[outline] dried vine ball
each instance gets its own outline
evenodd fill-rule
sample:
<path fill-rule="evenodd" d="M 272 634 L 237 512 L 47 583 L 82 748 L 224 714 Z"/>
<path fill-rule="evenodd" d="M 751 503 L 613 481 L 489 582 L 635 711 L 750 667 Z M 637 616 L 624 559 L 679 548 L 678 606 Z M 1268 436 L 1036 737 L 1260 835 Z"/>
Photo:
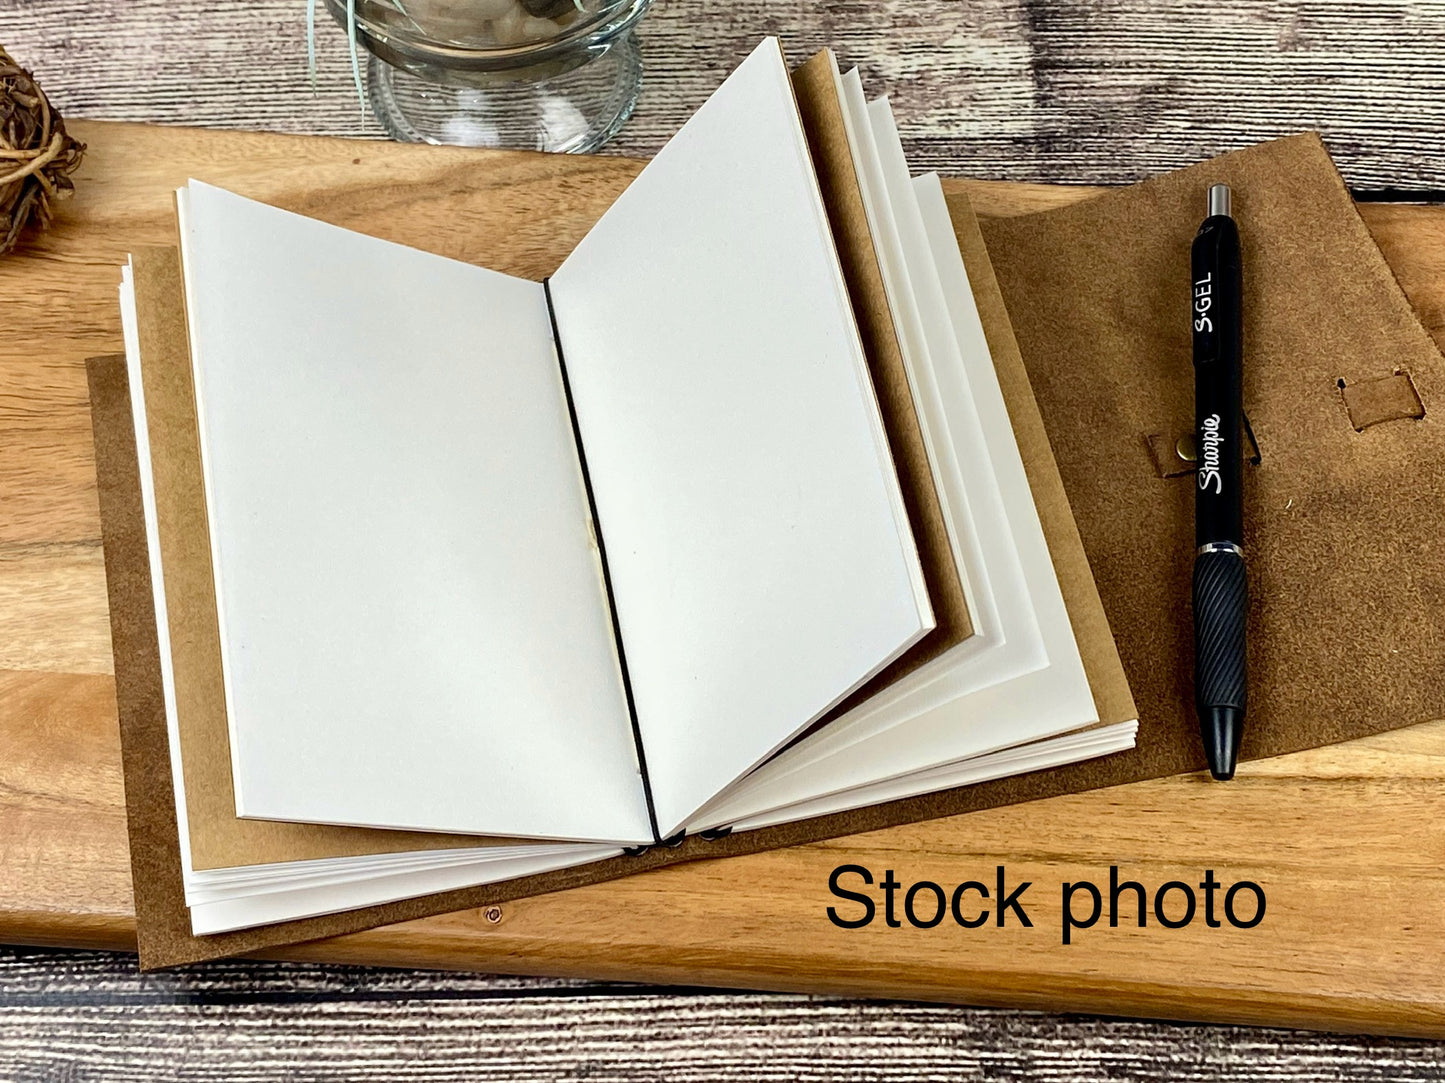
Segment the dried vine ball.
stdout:
<path fill-rule="evenodd" d="M 41 230 L 47 227 L 51 219 L 53 201 L 67 196 L 74 190 L 70 176 L 79 166 L 86 146 L 67 135 L 61 115 L 54 110 L 30 74 L 20 67 L 0 46 L 0 257 L 15 246 L 26 226 L 32 223 Z"/>

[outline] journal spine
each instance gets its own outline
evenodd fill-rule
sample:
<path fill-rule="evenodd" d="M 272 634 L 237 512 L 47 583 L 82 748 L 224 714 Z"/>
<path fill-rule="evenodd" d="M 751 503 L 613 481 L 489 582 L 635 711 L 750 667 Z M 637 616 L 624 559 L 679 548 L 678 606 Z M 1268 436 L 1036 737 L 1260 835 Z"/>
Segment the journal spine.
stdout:
<path fill-rule="evenodd" d="M 654 846 L 681 844 L 684 833 L 679 833 L 674 839 L 663 840 L 660 834 L 632 686 L 618 614 L 602 528 L 567 368 L 566 359 L 548 276 L 542 282 L 559 369 L 577 451 L 596 542 L 627 707 Z M 652 846 L 627 848 L 626 853 L 644 852 Z"/>

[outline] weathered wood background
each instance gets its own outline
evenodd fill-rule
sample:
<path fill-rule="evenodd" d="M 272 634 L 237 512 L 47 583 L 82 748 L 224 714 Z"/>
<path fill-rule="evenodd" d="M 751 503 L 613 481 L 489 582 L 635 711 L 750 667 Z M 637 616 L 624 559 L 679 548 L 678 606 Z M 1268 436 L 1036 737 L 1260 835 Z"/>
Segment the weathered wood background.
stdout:
<path fill-rule="evenodd" d="M 1177 1083 L 1212 1083 L 1217 1080 L 1418 1083 L 1445 1077 L 1445 1046 L 1422 1041 L 1335 1037 L 1286 1031 L 1054 1017 L 1018 1011 L 974 1011 L 928 1005 L 593 985 L 539 980 L 276 964 L 220 964 L 181 973 L 138 977 L 126 957 L 0 948 L 0 986 L 8 1003 L 0 1012 L 0 1079 L 111 1083 L 180 1079 L 248 1083 L 253 1080 L 334 1078 L 353 1081 L 588 1080 L 721 1080 L 823 1083 L 852 1078 L 888 1083 L 924 1080 L 1085 1083 L 1161 1080 Z"/>
<path fill-rule="evenodd" d="M 647 77 L 637 112 L 612 149 L 638 155 L 651 155 L 763 33 L 779 33 L 796 57 L 831 44 L 845 64 L 860 64 L 868 87 L 891 94 L 914 165 L 968 176 L 1058 182 L 1119 183 L 1291 131 L 1321 129 L 1354 189 L 1364 192 L 1445 192 L 1445 0 L 803 0 L 659 0 L 640 29 Z M 354 97 L 344 34 L 322 14 L 318 23 L 318 90 L 312 94 L 307 75 L 303 0 L 0 0 L 0 37 L 78 116 L 341 135 L 382 135 Z"/>
<path fill-rule="evenodd" d="M 1050 1017 L 1014 1012 L 299 965 L 234 963 L 141 979 L 126 956 L 0 948 L 0 1080 L 335 1078 L 360 1079 L 830 1079 L 852 1074 L 874 1079 L 1212 1080 L 1213 1078 L 1445 1080 L 1445 1047 L 1417 1042 Z M 1289 3 L 1240 0 L 834 0 L 813 4 L 661 0 L 641 30 L 648 79 L 637 115 L 612 149 L 650 154 L 763 32 L 780 32 L 796 55 L 829 43 L 893 98 L 918 167 L 1003 179 L 1119 183 L 1286 131 L 1322 129 L 1350 182 L 1361 195 L 1427 199 L 1445 192 L 1445 0 Z M 350 86 L 344 38 L 329 22 L 320 24 L 318 92 L 309 92 L 305 61 L 303 0 L 0 0 L 0 42 L 36 71 L 61 106 L 77 116 L 349 135 L 380 135 L 376 122 L 362 116 Z"/>

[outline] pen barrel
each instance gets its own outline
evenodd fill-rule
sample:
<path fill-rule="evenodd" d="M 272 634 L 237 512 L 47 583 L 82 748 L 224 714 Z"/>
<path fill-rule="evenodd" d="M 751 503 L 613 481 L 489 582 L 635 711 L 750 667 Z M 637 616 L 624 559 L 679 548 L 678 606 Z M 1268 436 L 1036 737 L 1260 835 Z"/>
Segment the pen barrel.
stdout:
<path fill-rule="evenodd" d="M 1248 605 L 1245 561 L 1239 553 L 1226 550 L 1202 552 L 1196 556 L 1193 577 L 1193 606 L 1195 637 L 1195 677 L 1196 705 L 1201 715 L 1213 708 L 1232 707 L 1243 713 L 1246 706 L 1246 620 Z"/>
<path fill-rule="evenodd" d="M 1239 237 L 1233 218 L 1217 214 L 1204 220 L 1191 251 L 1192 288 L 1191 295 L 1196 425 L 1196 546 L 1224 542 L 1242 546 L 1242 471 L 1244 456 L 1242 433 L 1242 382 L 1241 279 Z"/>

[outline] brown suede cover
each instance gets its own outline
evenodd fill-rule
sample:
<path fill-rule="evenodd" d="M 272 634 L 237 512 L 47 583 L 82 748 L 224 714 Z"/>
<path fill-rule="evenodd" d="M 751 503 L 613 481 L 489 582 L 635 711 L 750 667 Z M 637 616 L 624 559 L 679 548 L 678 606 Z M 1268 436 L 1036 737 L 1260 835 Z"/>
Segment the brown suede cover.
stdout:
<path fill-rule="evenodd" d="M 1445 716 L 1442 639 L 1445 564 L 1435 559 L 1445 484 L 1445 440 L 1431 411 L 1440 394 L 1442 360 L 1389 272 L 1317 138 L 1305 136 L 1268 144 L 1059 211 L 985 223 L 989 251 L 965 201 L 953 202 L 956 230 L 1036 495 L 1042 506 L 1066 491 L 1098 583 L 1102 612 L 1071 611 L 1093 681 L 1113 656 L 1113 641 L 1099 642 L 1106 612 L 1139 706 L 1139 748 L 1109 758 L 714 840 L 689 838 L 681 846 L 495 885 L 231 934 L 193 938 L 183 898 L 153 614 L 124 365 L 116 358 L 93 361 L 90 370 L 142 964 L 148 968 L 249 951 L 594 882 L 681 861 L 750 852 L 1203 767 L 1191 711 L 1188 603 L 1192 526 L 1191 477 L 1161 478 L 1149 440 L 1192 428 L 1188 322 L 1188 249 L 1210 182 L 1231 182 L 1246 253 L 1246 405 L 1262 457 L 1248 472 L 1248 544 L 1254 601 L 1251 616 L 1251 713 L 1243 757 L 1274 755 Z M 1384 420 L 1356 432 L 1339 386 L 1408 372 L 1425 417 Z M 1095 681 L 1102 717 L 1128 703 L 1128 687 Z M 1068 550 L 1061 525 L 1045 525 L 1055 554 Z M 1038 441 L 1051 442 L 1056 456 L 1037 458 Z"/>
<path fill-rule="evenodd" d="M 1137 749 L 1066 773 L 1107 783 L 1196 769 L 1204 765 L 1192 704 L 1191 570 L 1194 474 L 1162 478 L 1148 443 L 1161 434 L 1170 443 L 1193 428 L 1189 250 L 1213 182 L 1232 185 L 1244 272 L 1244 406 L 1260 459 L 1245 468 L 1245 546 L 1249 578 L 1249 706 L 1242 755 L 1247 759 L 1309 748 L 1445 716 L 1445 365 L 1361 219 L 1318 136 L 1305 134 L 1263 144 L 1059 210 L 983 223 L 983 230 L 1003 297 L 1140 712 Z M 1347 390 L 1404 373 L 1424 415 L 1399 381 L 1354 403 L 1361 427 L 1352 422 Z"/>

